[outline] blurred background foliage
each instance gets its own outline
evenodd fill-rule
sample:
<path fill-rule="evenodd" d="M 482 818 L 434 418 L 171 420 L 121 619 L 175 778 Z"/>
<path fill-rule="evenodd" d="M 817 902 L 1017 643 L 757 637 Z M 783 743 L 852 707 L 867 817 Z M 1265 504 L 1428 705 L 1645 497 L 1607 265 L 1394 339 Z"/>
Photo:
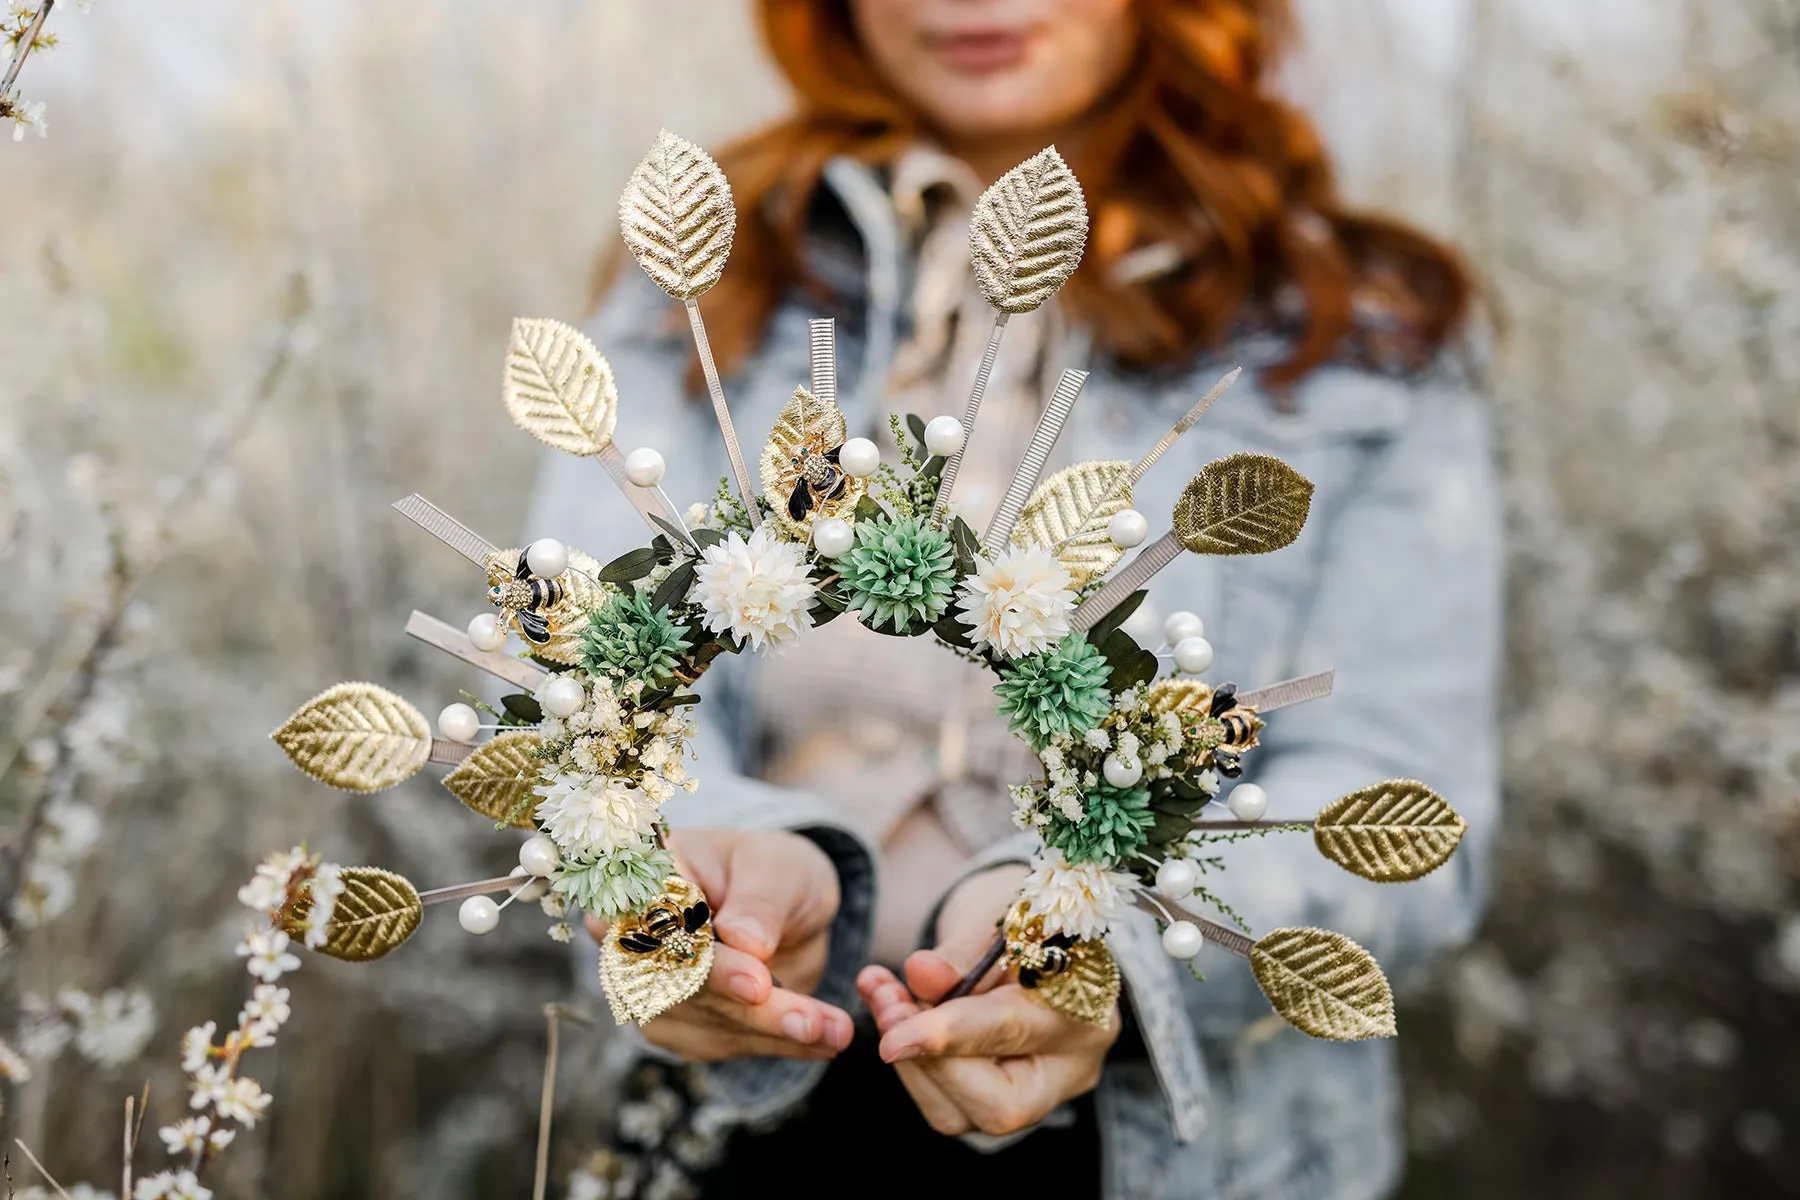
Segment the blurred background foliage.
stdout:
<path fill-rule="evenodd" d="M 179 1104 L 175 1042 L 190 1023 L 229 1016 L 243 996 L 234 890 L 265 851 L 306 839 L 333 861 L 389 863 L 426 887 L 504 871 L 509 847 L 426 778 L 372 800 L 338 797 L 293 773 L 265 737 L 301 700 L 341 678 L 378 680 L 434 712 L 471 680 L 399 633 L 414 605 L 461 623 L 479 604 L 465 565 L 386 510 L 417 489 L 502 541 L 518 531 L 535 454 L 494 403 L 506 323 L 516 313 L 581 319 L 592 252 L 612 240 L 617 187 L 660 124 L 713 143 L 781 107 L 740 2 L 353 5 L 336 0 L 103 0 L 52 16 L 63 47 L 25 68 L 25 93 L 48 101 L 49 137 L 0 148 L 0 545 L 10 637 L 0 640 L 0 825 L 15 847 L 26 813 L 53 813 L 33 862 L 0 964 L 0 1035 L 38 1052 L 31 1083 L 7 1087 L 0 1131 L 28 1141 L 64 1180 L 115 1181 L 121 1098 L 150 1078 L 154 1123 Z M 1508 816 L 1491 915 L 1478 943 L 1409 990 L 1402 1016 L 1413 1150 L 1407 1197 L 1774 1196 L 1800 1193 L 1800 255 L 1800 5 L 1792 1 L 1308 0 L 1287 86 L 1317 113 L 1352 195 L 1455 238 L 1478 268 L 1504 331 L 1494 377 L 1514 544 L 1506 742 Z M 546 1003 L 568 993 L 568 959 L 527 919 L 478 941 L 434 918 L 394 970 L 309 960 L 294 982 L 294 1024 L 257 1075 L 276 1096 L 272 1117 L 221 1159 L 222 1195 L 445 1197 L 518 1194 L 529 1175 Z M 157 1014 L 152 1035 L 139 1008 L 53 1055 L 48 1014 L 61 988 L 142 990 Z M 598 1038 L 566 1036 L 557 1157 L 567 1167 L 606 1101 L 595 1085 Z M 673 35 L 702 66 L 678 79 L 658 66 Z"/>

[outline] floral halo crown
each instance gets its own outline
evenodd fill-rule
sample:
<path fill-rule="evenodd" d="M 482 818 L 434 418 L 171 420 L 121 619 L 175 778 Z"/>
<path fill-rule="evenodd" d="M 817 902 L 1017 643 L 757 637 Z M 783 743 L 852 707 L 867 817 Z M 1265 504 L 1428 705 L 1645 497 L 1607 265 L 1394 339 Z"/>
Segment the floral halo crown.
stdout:
<path fill-rule="evenodd" d="M 1365 879 L 1416 880 L 1449 858 L 1465 826 L 1445 800 L 1417 781 L 1385 780 L 1330 803 L 1310 823 L 1268 820 L 1260 788 L 1234 787 L 1227 820 L 1206 817 L 1224 778 L 1237 778 L 1272 709 L 1329 694 L 1330 672 L 1245 692 L 1199 679 L 1214 657 L 1198 617 L 1178 612 L 1163 625 L 1167 654 L 1143 648 L 1126 627 L 1154 573 L 1184 552 L 1227 555 L 1275 552 L 1300 534 L 1313 485 L 1277 458 L 1238 453 L 1206 465 L 1185 487 L 1161 536 L 1132 505 L 1134 485 L 1237 376 L 1228 374 L 1137 461 L 1084 461 L 1040 479 L 1086 373 L 1063 373 L 994 517 L 981 536 L 948 510 L 962 453 L 1009 315 L 1037 309 L 1079 263 L 1089 220 L 1078 182 L 1052 147 L 1007 172 L 976 203 L 970 234 L 976 280 L 998 314 L 963 417 L 892 417 L 901 463 L 887 464 L 873 441 L 851 437 L 838 407 L 832 322 L 812 322 L 810 385 L 796 388 L 764 446 L 753 481 L 733 427 L 696 302 L 724 272 L 736 220 L 727 179 L 702 149 L 664 132 L 632 175 L 619 205 L 624 240 L 651 279 L 685 306 L 732 471 L 711 507 L 682 513 L 663 491 L 664 459 L 652 448 L 624 454 L 612 443 L 618 400 L 610 367 L 586 336 L 555 320 L 516 320 L 507 354 L 503 401 L 518 426 L 561 451 L 598 458 L 655 534 L 648 544 L 604 564 L 551 538 L 504 550 L 414 494 L 395 507 L 482 569 L 492 607 L 462 630 L 415 611 L 406 631 L 518 688 L 499 704 L 452 703 L 432 727 L 411 703 L 370 683 L 342 683 L 309 702 L 272 736 L 304 772 L 336 787 L 367 793 L 395 785 L 433 762 L 451 765 L 444 786 L 497 827 L 527 831 L 513 875 L 425 892 L 381 868 L 342 868 L 326 921 L 314 920 L 304 879 L 271 913 L 272 922 L 326 955 L 362 961 L 389 954 L 416 930 L 426 904 L 460 899 L 462 926 L 484 934 L 499 921 L 498 891 L 540 902 L 565 941 L 571 905 L 608 921 L 600 977 L 619 1023 L 647 1021 L 696 993 L 711 969 L 714 940 L 707 901 L 665 849 L 664 800 L 698 784 L 687 772 L 695 683 L 719 654 L 776 649 L 845 614 L 880 633 L 928 639 L 994 671 L 997 709 L 1040 756 L 1042 777 L 1013 786 L 1017 821 L 1044 844 L 986 959 L 958 987 L 966 992 L 998 963 L 1055 1009 L 1086 1021 L 1108 1020 L 1121 979 L 1103 938 L 1128 905 L 1155 914 L 1169 955 L 1191 960 L 1207 941 L 1246 958 L 1275 1011 L 1312 1036 L 1349 1040 L 1394 1033 L 1392 993 L 1374 958 L 1345 936 L 1312 928 L 1277 929 L 1256 940 L 1202 878 L 1221 864 L 1205 848 L 1220 841 L 1308 827 L 1321 854 Z M 1219 911 L 1223 924 L 1186 909 L 1196 898 Z"/>

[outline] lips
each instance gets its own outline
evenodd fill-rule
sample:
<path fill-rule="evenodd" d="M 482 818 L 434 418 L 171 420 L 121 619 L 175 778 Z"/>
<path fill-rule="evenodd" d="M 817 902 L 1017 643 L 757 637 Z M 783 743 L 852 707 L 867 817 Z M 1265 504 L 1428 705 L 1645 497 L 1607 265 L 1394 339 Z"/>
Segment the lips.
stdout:
<path fill-rule="evenodd" d="M 1028 36 L 1025 32 L 1005 30 L 978 30 L 928 36 L 928 42 L 933 53 L 951 69 L 967 73 L 986 73 L 1011 68 L 1024 60 L 1028 47 Z"/>

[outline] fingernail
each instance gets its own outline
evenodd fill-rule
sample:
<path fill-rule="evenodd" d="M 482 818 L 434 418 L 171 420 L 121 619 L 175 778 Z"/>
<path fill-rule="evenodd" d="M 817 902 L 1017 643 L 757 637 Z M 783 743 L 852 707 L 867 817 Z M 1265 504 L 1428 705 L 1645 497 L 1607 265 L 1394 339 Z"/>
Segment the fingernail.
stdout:
<path fill-rule="evenodd" d="M 729 987 L 733 994 L 745 1002 L 753 1004 L 758 1002 L 760 993 L 756 980 L 746 974 L 736 974 L 730 978 Z"/>
<path fill-rule="evenodd" d="M 754 918 L 744 917 L 734 917 L 721 922 L 721 930 L 741 940 L 754 942 L 766 946 L 770 941 L 768 933 L 762 922 Z"/>
<path fill-rule="evenodd" d="M 791 1012 L 782 1018 L 781 1027 L 785 1035 L 794 1041 L 803 1042 L 809 1042 L 813 1040 L 811 1036 L 810 1023 L 804 1014 L 797 1012 Z"/>
<path fill-rule="evenodd" d="M 891 1064 L 916 1058 L 921 1054 L 921 1048 L 915 1045 L 902 1046 L 896 1051 L 883 1053 L 884 1061 Z"/>

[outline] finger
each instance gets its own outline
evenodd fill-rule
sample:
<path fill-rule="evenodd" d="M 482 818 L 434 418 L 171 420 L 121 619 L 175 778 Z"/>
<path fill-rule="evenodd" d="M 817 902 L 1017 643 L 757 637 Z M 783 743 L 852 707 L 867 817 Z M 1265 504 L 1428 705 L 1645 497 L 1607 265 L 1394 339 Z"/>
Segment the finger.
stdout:
<path fill-rule="evenodd" d="M 752 1057 L 774 1057 L 815 1061 L 827 1060 L 835 1056 L 835 1050 L 826 1046 L 802 1044 L 788 1039 L 711 1027 L 690 1021 L 678 1021 L 662 1016 L 643 1027 L 644 1037 L 651 1043 L 688 1061 L 713 1062 Z"/>
<path fill-rule="evenodd" d="M 714 963 L 705 985 L 705 991 L 749 1005 L 760 1005 L 768 1000 L 775 986 L 770 970 L 762 961 L 751 955 L 723 944 L 716 944 L 714 948 Z"/>
<path fill-rule="evenodd" d="M 836 909 L 835 880 L 828 887 L 820 875 L 800 867 L 791 854 L 770 852 L 767 842 L 735 842 L 729 860 L 729 878 L 718 905 L 713 925 L 722 941 L 766 961 L 774 955 L 784 936 L 809 933 Z M 823 919 L 816 918 L 813 910 L 828 907 Z"/>
<path fill-rule="evenodd" d="M 825 936 L 810 936 L 797 941 L 791 936 L 785 938 L 782 947 L 768 962 L 768 969 L 778 981 L 777 985 L 808 993 L 813 992 L 824 975 L 829 953 L 829 938 Z"/>
<path fill-rule="evenodd" d="M 895 1062 L 917 1057 L 1008 1057 L 1051 1051 L 1080 1034 L 1080 1024 L 1060 1015 L 1032 998 L 1016 985 L 1008 985 L 985 994 L 961 998 L 921 1012 L 882 1034 L 879 1051 L 884 1061 Z"/>
<path fill-rule="evenodd" d="M 872 966 L 864 969 L 857 980 L 859 992 L 877 1025 L 878 1031 L 885 1034 L 887 1030 L 921 1011 L 912 994 L 890 971 L 883 967 Z"/>
<path fill-rule="evenodd" d="M 805 1044 L 827 1044 L 823 1040 L 828 1032 L 833 1034 L 834 1050 L 848 1044 L 848 1038 L 840 1036 L 849 1028 L 848 1013 L 810 997 L 781 988 L 773 988 L 765 1002 L 753 1005 L 704 991 L 692 1001 L 698 1015 L 704 1016 L 715 1026 L 731 1031 L 751 1032 Z"/>
<path fill-rule="evenodd" d="M 609 927 L 607 922 L 589 912 L 584 919 L 584 927 L 589 936 L 597 943 L 603 944 Z"/>
<path fill-rule="evenodd" d="M 896 1072 L 919 1111 L 934 1131 L 947 1136 L 959 1136 L 973 1128 L 973 1123 L 963 1109 L 949 1097 L 920 1063 L 897 1063 Z"/>
<path fill-rule="evenodd" d="M 988 1058 L 923 1059 L 900 1065 L 920 1070 L 977 1130 L 993 1136 L 1004 1136 L 1034 1125 L 1077 1090 L 1063 1093 L 1056 1084 L 1073 1071 L 1053 1071 L 1052 1064 L 1065 1068 L 1074 1060 L 1054 1055 L 1036 1055 L 997 1062 Z"/>
<path fill-rule="evenodd" d="M 913 994 L 923 1001 L 934 1004 L 959 983 L 966 968 L 961 968 L 939 951 L 921 950 L 909 955 L 903 966 L 907 983 Z"/>

